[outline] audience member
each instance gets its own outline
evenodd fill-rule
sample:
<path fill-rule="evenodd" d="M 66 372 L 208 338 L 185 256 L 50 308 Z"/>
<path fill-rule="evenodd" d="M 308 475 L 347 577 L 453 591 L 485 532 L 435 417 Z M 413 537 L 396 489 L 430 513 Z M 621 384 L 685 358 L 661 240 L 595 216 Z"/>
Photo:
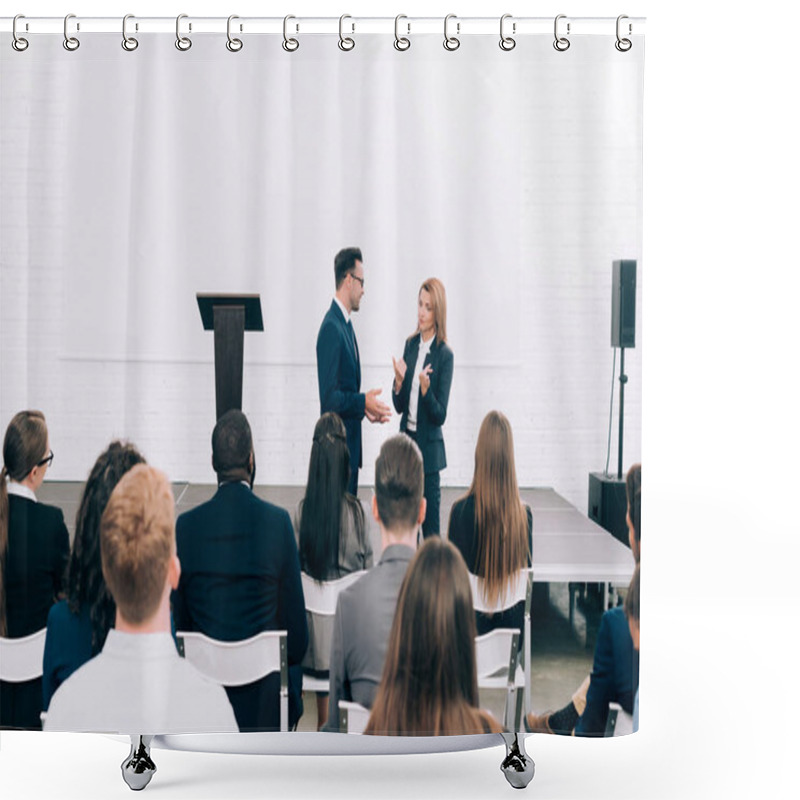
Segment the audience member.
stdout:
<path fill-rule="evenodd" d="M 625 600 L 624 609 L 629 626 L 634 649 L 638 654 L 640 646 L 640 565 L 637 563 Z M 633 708 L 633 731 L 637 731 L 639 727 L 639 689 L 637 685 Z"/>
<path fill-rule="evenodd" d="M 475 647 L 476 628 L 468 573 L 462 557 L 454 546 L 434 536 L 423 544 L 409 568 L 402 586 L 391 631 L 383 674 L 365 733 L 380 735 L 458 735 L 502 732 L 502 727 L 489 713 L 479 709 Z"/>
<path fill-rule="evenodd" d="M 255 474 L 255 462 L 251 430 L 245 414 L 233 408 L 219 418 L 212 434 L 212 463 L 220 486 L 212 499 L 182 514 L 177 521 L 177 551 L 183 567 L 180 582 L 172 598 L 176 631 L 198 631 L 215 640 L 242 641 L 266 630 L 286 630 L 289 671 L 289 726 L 294 727 L 302 713 L 302 660 L 309 640 L 297 547 L 288 512 L 258 498 L 252 491 Z M 280 728 L 279 675 L 274 673 L 248 685 L 226 688 L 241 731 L 276 730 Z"/>
<path fill-rule="evenodd" d="M 403 433 L 385 440 L 375 464 L 375 492 L 372 503 L 373 516 L 379 525 L 383 550 L 379 563 L 365 575 L 339 595 L 335 617 L 331 651 L 329 712 L 326 730 L 339 731 L 339 700 L 353 701 L 370 708 L 380 680 L 400 588 L 415 549 L 420 526 L 425 517 L 424 476 L 422 457 L 417 445 Z"/>
<path fill-rule="evenodd" d="M 591 675 L 584 682 L 564 708 L 541 715 L 529 714 L 526 719 L 526 728 L 531 731 L 590 736 L 604 736 L 610 701 L 618 702 L 627 713 L 633 713 L 634 694 L 638 691 L 639 673 L 639 653 L 635 649 L 624 610 L 617 607 L 604 612 L 598 633 Z M 632 555 L 637 566 L 640 558 L 641 512 L 641 464 L 634 464 L 626 474 L 627 518 Z"/>
<path fill-rule="evenodd" d="M 367 569 L 373 566 L 372 546 L 367 529 L 365 511 L 360 501 L 347 491 L 350 468 L 350 461 L 344 425 L 340 417 L 333 412 L 325 412 L 317 422 L 314 432 L 305 497 L 298 505 L 296 516 L 301 570 L 318 582 L 330 581 L 350 573 Z M 325 680 L 329 678 L 330 646 L 333 620 L 329 618 L 317 619 L 308 614 L 309 644 L 303 664 L 305 673 Z M 328 709 L 328 692 L 317 694 L 318 730 L 326 723 Z"/>
<path fill-rule="evenodd" d="M 513 438 L 510 421 L 499 411 L 490 411 L 481 424 L 475 451 L 475 466 L 472 484 L 467 494 L 452 506 L 447 537 L 460 551 L 470 572 L 482 579 L 486 601 L 491 605 L 503 604 L 514 576 L 531 563 L 532 514 L 530 508 L 521 501 L 516 475 Z M 476 613 L 478 634 L 484 634 L 496 628 L 516 628 L 522 631 L 524 619 L 524 600 L 502 612 L 491 615 Z"/>
<path fill-rule="evenodd" d="M 113 627 L 116 611 L 114 601 L 103 579 L 100 546 L 100 521 L 112 491 L 124 474 L 138 463 L 144 463 L 145 459 L 132 444 L 114 441 L 97 459 L 86 483 L 76 517 L 76 530 L 66 574 L 66 598 L 52 606 L 48 616 L 43 668 L 43 709 L 47 711 L 52 694 L 77 669 L 102 650 L 108 631 Z"/>
<path fill-rule="evenodd" d="M 45 628 L 49 611 L 62 589 L 63 575 L 69 553 L 69 535 L 60 509 L 38 502 L 36 495 L 53 460 L 45 418 L 40 411 L 26 410 L 16 414 L 9 423 L 3 442 L 3 464 L 0 470 L 0 636 L 10 638 L 25 637 Z M 0 682 L 0 727 L 41 729 L 42 679 L 37 679 L 20 683 Z"/>
<path fill-rule="evenodd" d="M 101 519 L 100 540 L 103 577 L 116 604 L 115 628 L 109 631 L 101 653 L 74 672 L 53 695 L 45 724 L 45 730 L 144 734 L 236 732 L 234 713 L 221 687 L 200 675 L 189 663 L 179 657 L 170 630 L 169 592 L 178 585 L 181 565 L 176 555 L 174 501 L 169 481 L 164 473 L 140 463 L 126 473 L 114 488 Z"/>

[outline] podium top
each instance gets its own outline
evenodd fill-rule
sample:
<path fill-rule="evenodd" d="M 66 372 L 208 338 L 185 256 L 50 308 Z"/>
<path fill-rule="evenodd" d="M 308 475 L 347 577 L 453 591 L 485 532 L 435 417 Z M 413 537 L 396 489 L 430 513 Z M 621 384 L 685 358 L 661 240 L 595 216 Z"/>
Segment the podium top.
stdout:
<path fill-rule="evenodd" d="M 259 294 L 218 294 L 196 293 L 197 301 L 201 316 L 203 326 L 205 330 L 214 330 L 214 308 L 222 306 L 243 306 L 245 313 L 245 330 L 252 331 L 260 331 L 264 330 Z"/>

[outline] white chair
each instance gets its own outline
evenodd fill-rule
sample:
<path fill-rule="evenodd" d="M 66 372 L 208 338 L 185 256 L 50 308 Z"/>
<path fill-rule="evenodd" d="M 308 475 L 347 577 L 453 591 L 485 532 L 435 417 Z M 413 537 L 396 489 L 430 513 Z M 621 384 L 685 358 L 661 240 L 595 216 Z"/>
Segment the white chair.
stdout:
<path fill-rule="evenodd" d="M 522 670 L 524 678 L 524 710 L 526 714 L 530 711 L 531 704 L 530 700 L 531 686 L 530 670 L 531 648 L 531 613 L 532 591 L 534 574 L 532 568 L 526 568 L 519 571 L 513 578 L 502 605 L 498 604 L 491 605 L 486 598 L 483 580 L 473 574 L 469 573 L 469 578 L 472 592 L 474 609 L 485 614 L 499 613 L 511 608 L 521 601 L 525 600 L 523 625 L 522 656 Z"/>
<path fill-rule="evenodd" d="M 365 571 L 357 571 L 332 581 L 318 582 L 306 573 L 301 573 L 301 577 L 309 629 L 309 645 L 304 666 L 314 663 L 316 669 L 325 670 L 329 668 L 333 623 L 339 594 L 365 574 Z M 324 693 L 329 693 L 329 680 L 303 675 L 303 690 Z"/>
<path fill-rule="evenodd" d="M 475 649 L 478 687 L 485 689 L 506 689 L 506 698 L 503 723 L 508 731 L 519 730 L 520 718 L 517 712 L 521 710 L 517 699 L 519 690 L 524 690 L 525 685 L 524 672 L 520 666 L 518 653 L 520 633 L 517 629 L 499 628 L 475 638 Z"/>
<path fill-rule="evenodd" d="M 609 707 L 605 736 L 609 737 L 627 735 L 633 733 L 633 716 L 625 711 L 623 709 L 619 703 L 611 701 Z"/>
<path fill-rule="evenodd" d="M 7 638 L 0 638 L 0 680 L 12 683 L 21 683 L 41 677 L 43 673 L 43 658 L 46 634 L 46 627 L 25 637 L 11 639 Z"/>
<path fill-rule="evenodd" d="M 371 711 L 358 703 L 344 700 L 340 700 L 338 704 L 339 710 L 340 730 L 345 733 L 356 734 L 362 734 L 368 722 Z"/>
<path fill-rule="evenodd" d="M 242 686 L 260 679 L 274 672 L 280 672 L 280 731 L 288 731 L 288 678 L 287 631 L 264 631 L 246 640 L 227 642 L 212 639 L 199 632 L 177 632 L 176 637 L 180 653 L 203 675 L 224 686 Z"/>

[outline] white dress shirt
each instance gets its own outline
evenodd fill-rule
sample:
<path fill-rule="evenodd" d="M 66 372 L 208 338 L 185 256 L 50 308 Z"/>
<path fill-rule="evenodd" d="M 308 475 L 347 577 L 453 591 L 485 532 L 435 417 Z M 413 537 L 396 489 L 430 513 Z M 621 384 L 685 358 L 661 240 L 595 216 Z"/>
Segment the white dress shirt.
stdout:
<path fill-rule="evenodd" d="M 433 336 L 426 342 L 422 341 L 422 336 L 420 333 L 420 342 L 417 360 L 415 365 L 413 378 L 410 390 L 408 411 L 407 426 L 409 430 L 416 432 L 417 426 L 419 396 L 420 384 L 419 375 L 422 370 L 425 360 L 430 350 L 435 337 Z"/>

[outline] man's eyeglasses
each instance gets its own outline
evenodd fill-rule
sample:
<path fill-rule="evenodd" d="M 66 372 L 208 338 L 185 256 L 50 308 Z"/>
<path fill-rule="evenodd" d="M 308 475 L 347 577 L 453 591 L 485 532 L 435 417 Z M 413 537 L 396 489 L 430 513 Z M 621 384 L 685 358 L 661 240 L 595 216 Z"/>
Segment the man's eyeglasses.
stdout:
<path fill-rule="evenodd" d="M 54 458 L 54 454 L 52 449 L 49 454 L 36 465 L 40 467 L 45 465 L 45 464 L 49 467 L 52 463 Z"/>
<path fill-rule="evenodd" d="M 353 273 L 349 273 L 351 277 L 355 280 L 359 281 L 360 284 L 363 290 L 365 283 L 364 278 L 362 278 L 358 276 Z"/>

